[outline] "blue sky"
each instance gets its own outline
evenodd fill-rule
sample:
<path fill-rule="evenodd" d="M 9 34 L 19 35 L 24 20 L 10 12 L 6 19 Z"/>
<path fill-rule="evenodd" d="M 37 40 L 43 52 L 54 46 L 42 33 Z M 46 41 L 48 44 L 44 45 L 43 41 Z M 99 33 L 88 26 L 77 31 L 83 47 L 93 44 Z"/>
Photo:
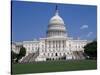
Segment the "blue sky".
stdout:
<path fill-rule="evenodd" d="M 42 38 L 46 36 L 46 33 L 49 21 L 52 16 L 54 16 L 55 12 L 55 10 L 56 4 L 46 3 L 31 2 L 17 1 L 13 1 L 12 4 L 12 41 L 17 41 L 32 40 L 36 38 Z M 96 6 L 82 5 L 63 4 L 57 4 L 58 6 L 59 13 L 60 15 L 63 19 L 65 23 L 65 28 L 66 26 L 67 32 L 69 37 L 73 37 L 75 39 L 78 37 L 80 37 L 80 39 L 84 39 L 91 40 L 96 39 L 97 33 L 97 8 Z"/>

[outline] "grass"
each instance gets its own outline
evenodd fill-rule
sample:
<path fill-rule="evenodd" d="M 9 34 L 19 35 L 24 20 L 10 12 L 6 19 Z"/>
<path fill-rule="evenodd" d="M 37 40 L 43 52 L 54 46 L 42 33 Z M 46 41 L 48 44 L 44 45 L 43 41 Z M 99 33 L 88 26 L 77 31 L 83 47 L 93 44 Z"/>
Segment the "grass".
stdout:
<path fill-rule="evenodd" d="M 36 73 L 51 72 L 66 71 L 70 71 L 81 70 L 88 70 L 97 69 L 97 64 L 96 60 L 75 60 L 71 61 L 52 61 L 42 62 L 38 62 L 23 64 L 12 64 L 12 74 L 23 74 L 32 73 Z"/>

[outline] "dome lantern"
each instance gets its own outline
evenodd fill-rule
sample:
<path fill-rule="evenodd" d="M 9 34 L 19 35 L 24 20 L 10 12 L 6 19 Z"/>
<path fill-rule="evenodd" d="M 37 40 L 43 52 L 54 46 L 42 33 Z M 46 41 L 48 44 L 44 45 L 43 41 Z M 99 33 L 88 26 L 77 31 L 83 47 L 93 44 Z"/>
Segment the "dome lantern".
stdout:
<path fill-rule="evenodd" d="M 57 4 L 56 6 L 56 11 L 55 15 L 59 15 L 58 10 Z"/>

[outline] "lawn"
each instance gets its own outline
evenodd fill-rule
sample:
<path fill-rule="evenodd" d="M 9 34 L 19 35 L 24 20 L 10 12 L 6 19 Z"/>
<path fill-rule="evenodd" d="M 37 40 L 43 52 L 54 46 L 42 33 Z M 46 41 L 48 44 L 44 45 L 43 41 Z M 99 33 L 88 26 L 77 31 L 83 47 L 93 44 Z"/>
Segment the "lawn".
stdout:
<path fill-rule="evenodd" d="M 96 60 L 75 60 L 71 61 L 72 60 L 68 61 L 52 61 L 42 62 L 38 62 L 23 64 L 12 64 L 12 74 L 16 74 L 31 73 L 36 73 L 51 72 L 66 71 L 70 71 L 81 70 L 88 70 L 97 69 L 97 64 Z"/>

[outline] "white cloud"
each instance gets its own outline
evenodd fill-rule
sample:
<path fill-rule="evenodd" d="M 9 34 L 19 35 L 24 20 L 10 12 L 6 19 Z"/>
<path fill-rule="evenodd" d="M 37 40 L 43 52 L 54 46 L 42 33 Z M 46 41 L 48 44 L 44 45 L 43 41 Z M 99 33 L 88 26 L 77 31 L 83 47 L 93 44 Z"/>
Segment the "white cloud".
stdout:
<path fill-rule="evenodd" d="M 87 37 L 90 37 L 93 33 L 94 32 L 89 32 L 87 35 Z"/>
<path fill-rule="evenodd" d="M 79 28 L 81 29 L 85 29 L 88 28 L 88 25 L 83 25 Z"/>

